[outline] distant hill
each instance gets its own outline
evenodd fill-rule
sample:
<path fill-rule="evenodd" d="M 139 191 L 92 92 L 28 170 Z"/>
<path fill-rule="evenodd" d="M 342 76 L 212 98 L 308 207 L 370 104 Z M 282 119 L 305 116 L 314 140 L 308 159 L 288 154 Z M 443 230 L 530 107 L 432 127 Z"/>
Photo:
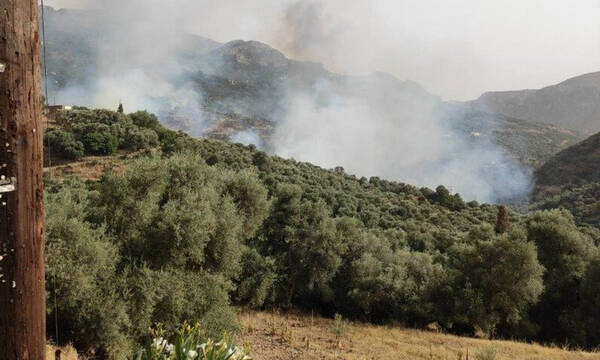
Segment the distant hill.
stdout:
<path fill-rule="evenodd" d="M 102 64 L 98 61 L 100 53 L 114 51 L 113 44 L 106 42 L 107 32 L 102 22 L 94 11 L 74 9 L 64 9 L 56 10 L 46 5 L 45 10 L 47 63 L 49 79 L 48 85 L 51 91 L 57 91 L 72 86 L 84 86 L 114 64 Z M 222 45 L 216 41 L 199 36 L 187 34 L 181 34 L 177 41 L 177 53 L 173 54 L 173 58 L 179 60 L 183 66 L 188 66 L 200 56 Z"/>
<path fill-rule="evenodd" d="M 535 207 L 547 209 L 551 208 L 562 207 L 569 209 L 580 222 L 591 224 L 600 227 L 600 132 L 582 142 L 558 153 L 535 172 L 536 184 L 533 197 L 536 202 Z"/>
<path fill-rule="evenodd" d="M 485 93 L 478 99 L 466 104 L 482 110 L 503 114 L 508 116 L 526 120 L 555 125 L 583 132 L 591 133 L 600 131 L 600 72 L 595 72 L 572 78 L 555 85 L 538 90 L 529 90 L 494 92 Z"/>
<path fill-rule="evenodd" d="M 589 182 L 596 181 L 600 181 L 600 133 L 590 137 L 583 141 L 562 151 L 551 159 L 536 172 L 536 176 L 538 187 L 543 188 L 555 188 L 559 189 L 582 185 Z"/>
<path fill-rule="evenodd" d="M 449 129 L 456 130 L 476 143 L 491 142 L 503 148 L 515 159 L 527 166 L 537 167 L 561 150 L 578 142 L 582 137 L 576 132 L 551 125 L 529 122 L 460 105 L 443 102 L 439 97 L 429 93 L 420 84 L 410 81 L 402 81 L 387 73 L 375 73 L 365 76 L 343 76 L 328 71 L 320 64 L 290 60 L 277 50 L 258 42 L 233 41 L 206 54 L 201 62 L 205 64 L 195 76 L 199 89 L 205 96 L 205 109 L 212 109 L 218 114 L 209 133 L 218 138 L 227 139 L 228 134 L 243 130 L 257 130 L 268 144 L 271 133 L 285 111 L 286 97 L 290 92 L 311 93 L 321 90 L 318 101 L 326 103 L 333 98 L 360 99 L 385 117 L 403 114 L 410 116 L 425 116 L 424 113 L 442 118 Z"/>
<path fill-rule="evenodd" d="M 170 57 L 185 69 L 174 81 L 174 87 L 192 87 L 196 92 L 201 102 L 195 115 L 183 114 L 164 99 L 164 111 L 153 109 L 167 126 L 194 134 L 234 141 L 247 131 L 260 138 L 266 150 L 271 150 L 271 139 L 277 126 L 286 116 L 290 95 L 303 95 L 323 107 L 338 102 L 358 102 L 369 107 L 370 114 L 390 122 L 413 121 L 421 117 L 436 116 L 445 121 L 442 125 L 455 135 L 472 142 L 474 146 L 492 143 L 500 146 L 509 156 L 527 167 L 537 167 L 556 153 L 582 139 L 579 134 L 555 126 L 521 121 L 516 118 L 457 104 L 447 104 L 415 82 L 400 80 L 389 74 L 379 73 L 363 76 L 349 76 L 332 73 L 320 64 L 289 59 L 281 52 L 265 44 L 254 41 L 233 41 L 223 44 L 198 36 L 181 34 Z M 99 52 L 116 52 L 105 40 L 104 32 L 93 11 L 73 10 L 55 10 L 46 8 L 49 81 L 52 94 L 62 90 L 74 89 L 73 103 L 79 101 L 91 87 L 86 86 L 105 75 L 106 64 L 98 63 Z M 161 70 L 160 65 L 150 64 L 150 74 Z M 156 103 L 163 101 L 157 98 Z"/>
<path fill-rule="evenodd" d="M 581 135 L 577 132 L 550 125 L 530 122 L 498 114 L 486 112 L 468 107 L 448 104 L 444 108 L 444 113 L 450 123 L 464 133 L 470 134 L 474 141 L 486 139 L 507 150 L 510 155 L 522 164 L 534 168 L 540 167 L 554 155 L 568 146 L 575 144 L 581 139 Z"/>

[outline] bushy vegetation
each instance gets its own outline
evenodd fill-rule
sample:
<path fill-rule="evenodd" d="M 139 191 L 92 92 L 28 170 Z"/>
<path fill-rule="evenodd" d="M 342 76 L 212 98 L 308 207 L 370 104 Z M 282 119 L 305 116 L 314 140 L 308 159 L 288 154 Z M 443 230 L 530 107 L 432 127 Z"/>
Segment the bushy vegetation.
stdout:
<path fill-rule="evenodd" d="M 45 140 L 47 152 L 51 149 L 55 150 L 54 156 L 68 160 L 76 160 L 84 155 L 85 153 L 84 144 L 76 139 L 72 132 L 65 131 L 60 129 L 51 129 L 45 133 Z"/>
<path fill-rule="evenodd" d="M 533 195 L 533 209 L 544 209 L 563 208 L 569 210 L 575 217 L 578 223 L 590 225 L 600 229 L 600 134 L 596 134 L 578 144 L 563 151 L 555 156 L 536 172 L 536 190 Z"/>
<path fill-rule="evenodd" d="M 544 187 L 549 186 L 565 187 L 566 186 L 579 186 L 589 182 L 600 181 L 600 132 L 579 143 L 564 150 L 557 154 L 536 171 L 536 179 L 538 186 Z"/>
<path fill-rule="evenodd" d="M 128 165 L 124 174 L 106 173 L 99 182 L 67 181 L 47 186 L 47 222 L 48 292 L 57 291 L 59 326 L 79 349 L 93 351 L 113 358 L 129 354 L 149 337 L 147 329 L 160 322 L 168 334 L 173 334 L 184 321 L 200 322 L 206 335 L 217 339 L 224 331 L 235 332 L 237 325 L 230 303 L 257 308 L 296 306 L 345 317 L 376 322 L 399 321 L 419 328 L 436 321 L 450 332 L 560 342 L 589 347 L 597 346 L 600 334 L 583 319 L 597 306 L 598 253 L 599 233 L 578 226 L 567 211 L 541 211 L 523 217 L 492 205 L 467 203 L 441 186 L 435 191 L 375 178 L 367 179 L 345 174 L 342 169 L 328 171 L 310 164 L 268 156 L 252 147 L 212 140 L 199 140 L 167 131 L 169 141 L 162 154 L 143 155 Z M 52 301 L 49 297 L 50 316 L 54 317 Z"/>
<path fill-rule="evenodd" d="M 221 335 L 222 330 L 237 331 L 235 315 L 229 305 L 229 295 L 241 271 L 241 258 L 245 251 L 243 239 L 253 236 L 251 226 L 262 221 L 268 210 L 267 194 L 252 171 L 238 172 L 208 167 L 197 154 L 176 155 L 169 159 L 145 158 L 133 163 L 124 175 L 106 174 L 100 182 L 89 186 L 77 181 L 71 181 L 47 190 L 47 265 L 49 293 L 57 291 L 57 314 L 61 333 L 83 350 L 96 350 L 111 358 L 122 357 L 133 352 L 133 345 L 147 337 L 147 330 L 155 323 L 163 324 L 166 331 L 174 332 L 185 320 L 202 323 L 206 334 L 214 338 Z"/>
<path fill-rule="evenodd" d="M 586 224 L 600 229 L 600 180 L 594 182 L 590 182 L 585 185 L 564 189 L 555 193 L 547 193 L 538 197 L 531 207 L 537 209 L 548 209 L 563 208 L 569 210 L 580 224 Z"/>
<path fill-rule="evenodd" d="M 76 108 L 72 110 L 60 111 L 56 116 L 55 122 L 57 126 L 49 129 L 45 135 L 45 142 L 48 156 L 65 160 L 76 160 L 87 155 L 113 155 L 118 149 L 133 151 L 155 148 L 159 146 L 168 146 L 176 134 L 160 125 L 156 116 L 144 111 L 137 112 L 126 115 L 121 112 L 114 112 L 107 110 L 92 110 L 85 108 Z"/>

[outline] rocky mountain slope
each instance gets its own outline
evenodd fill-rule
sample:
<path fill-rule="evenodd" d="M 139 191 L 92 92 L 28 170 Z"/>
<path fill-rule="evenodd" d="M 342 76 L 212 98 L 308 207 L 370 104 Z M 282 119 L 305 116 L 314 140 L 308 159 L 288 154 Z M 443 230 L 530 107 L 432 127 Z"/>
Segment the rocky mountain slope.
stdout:
<path fill-rule="evenodd" d="M 519 162 L 529 167 L 536 168 L 542 165 L 554 155 L 566 147 L 575 144 L 581 139 L 581 135 L 574 131 L 538 123 L 534 123 L 494 113 L 490 113 L 467 107 L 448 104 L 445 108 L 448 119 L 454 127 L 467 134 L 471 135 L 473 141 L 481 141 L 486 139 L 504 149 Z"/>
<path fill-rule="evenodd" d="M 554 125 L 589 133 L 600 131 L 600 81 L 600 71 L 575 77 L 554 85 L 537 90 L 529 90 L 494 92 L 485 93 L 478 99 L 467 104 L 481 110 L 498 113 L 521 119 Z"/>
<path fill-rule="evenodd" d="M 377 73 L 365 76 L 346 76 L 329 72 L 320 64 L 292 60 L 268 45 L 253 41 L 234 41 L 223 44 L 198 36 L 181 35 L 169 56 L 160 60 L 176 62 L 183 70 L 169 80 L 175 88 L 193 88 L 199 101 L 193 112 L 179 112 L 177 106 L 170 103 L 172 99 L 152 98 L 153 102 L 165 109 L 151 109 L 159 113 L 161 120 L 170 127 L 187 131 L 194 134 L 235 141 L 247 135 L 258 139 L 266 150 L 272 150 L 272 136 L 281 122 L 286 119 L 290 105 L 298 98 L 307 99 L 318 109 L 345 104 L 367 109 L 365 122 L 380 121 L 397 125 L 404 123 L 430 123 L 476 146 L 498 145 L 512 158 L 527 167 L 540 165 L 552 155 L 582 139 L 577 133 L 554 126 L 521 121 L 515 118 L 456 104 L 445 103 L 413 81 L 401 81 L 389 74 Z M 76 93 L 75 102 L 85 97 L 90 85 L 112 71 L 113 64 L 101 63 L 99 54 L 114 54 L 116 60 L 120 55 L 107 40 L 92 11 L 58 10 L 47 8 L 49 84 L 52 92 Z M 150 63 L 143 71 L 154 75 L 162 69 Z"/>
<path fill-rule="evenodd" d="M 119 60 L 117 52 L 130 44 L 122 44 L 116 47 L 112 40 L 120 30 L 110 30 L 104 28 L 103 17 L 91 10 L 67 9 L 56 10 L 46 5 L 45 14 L 47 65 L 49 78 L 48 86 L 52 93 L 72 87 L 80 87 L 81 92 L 85 90 L 90 83 L 117 66 Z M 183 66 L 188 66 L 200 56 L 222 45 L 215 41 L 199 36 L 187 34 L 180 34 L 174 47 L 176 52 L 171 56 Z M 100 53 L 112 55 L 101 57 Z"/>
<path fill-rule="evenodd" d="M 316 98 L 316 102 L 325 106 L 341 99 L 359 99 L 369 105 L 374 114 L 389 118 L 401 113 L 406 117 L 432 116 L 440 119 L 440 126 L 447 126 L 449 131 L 458 133 L 471 139 L 474 143 L 491 142 L 505 149 L 511 156 L 527 166 L 538 166 L 562 149 L 579 141 L 581 137 L 577 132 L 550 125 L 529 122 L 456 104 L 445 103 L 438 97 L 429 93 L 420 85 L 411 81 L 402 81 L 389 74 L 377 73 L 366 76 L 343 76 L 324 70 L 323 65 L 289 60 L 281 53 L 261 43 L 234 41 L 214 50 L 206 56 L 205 64 L 218 64 L 218 66 L 204 65 L 195 78 L 201 92 L 207 94 L 205 107 L 221 114 L 222 121 L 217 121 L 210 130 L 213 135 L 230 133 L 244 129 L 257 130 L 267 143 L 274 127 L 285 114 L 286 106 L 290 95 L 303 94 Z M 252 119 L 265 119 L 258 128 Z"/>

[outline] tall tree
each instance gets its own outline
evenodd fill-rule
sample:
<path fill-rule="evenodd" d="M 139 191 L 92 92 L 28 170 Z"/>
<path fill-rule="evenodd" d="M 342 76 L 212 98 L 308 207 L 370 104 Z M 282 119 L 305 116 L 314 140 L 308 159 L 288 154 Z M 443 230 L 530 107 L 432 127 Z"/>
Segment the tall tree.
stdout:
<path fill-rule="evenodd" d="M 0 360 L 14 360 L 43 359 L 45 343 L 45 292 L 43 226 L 44 213 L 43 206 L 43 168 L 42 145 L 43 137 L 40 83 L 40 61 L 39 54 L 40 38 L 38 30 L 38 0 L 0 0 L 0 121 L 0 214 L 0 310 Z"/>
<path fill-rule="evenodd" d="M 573 216 L 566 210 L 552 210 L 550 211 L 541 211 L 530 214 L 526 222 L 527 236 L 537 247 L 539 260 L 547 269 L 544 275 L 544 283 L 547 290 L 542 294 L 541 301 L 532 310 L 532 319 L 540 325 L 538 337 L 544 340 L 565 340 L 571 344 L 569 329 L 567 314 L 572 312 L 579 304 L 581 297 L 579 290 L 587 268 L 598 252 L 592 238 L 581 232 L 574 220 Z"/>
<path fill-rule="evenodd" d="M 497 220 L 495 229 L 496 233 L 500 234 L 504 234 L 510 230 L 510 223 L 509 214 L 506 206 L 502 205 L 501 204 L 498 208 Z"/>

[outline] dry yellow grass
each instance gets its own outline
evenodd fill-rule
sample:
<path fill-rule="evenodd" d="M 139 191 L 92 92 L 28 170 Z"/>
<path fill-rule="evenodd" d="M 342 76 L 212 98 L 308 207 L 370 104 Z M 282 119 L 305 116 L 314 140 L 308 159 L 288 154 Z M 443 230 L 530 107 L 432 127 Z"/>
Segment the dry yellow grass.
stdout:
<path fill-rule="evenodd" d="M 142 153 L 142 151 L 131 152 L 121 151 L 118 154 L 110 156 L 90 156 L 84 157 L 77 161 L 62 161 L 51 166 L 46 166 L 43 170 L 47 173 L 51 173 L 54 177 L 61 178 L 71 175 L 77 175 L 86 180 L 99 180 L 108 169 L 120 174 L 124 172 L 126 168 L 127 161 Z"/>
<path fill-rule="evenodd" d="M 80 161 L 67 163 L 51 167 L 46 167 L 45 172 L 51 173 L 54 177 L 61 178 L 71 175 L 77 175 L 86 180 L 99 180 L 102 175 L 108 170 L 112 170 L 118 173 L 123 172 L 123 164 L 113 157 L 87 157 Z"/>
<path fill-rule="evenodd" d="M 45 360 L 56 360 L 56 351 L 61 350 L 60 357 L 61 360 L 78 360 L 78 355 L 76 351 L 73 347 L 69 346 L 59 348 L 53 345 L 46 345 Z"/>
<path fill-rule="evenodd" d="M 240 344 L 250 345 L 252 357 L 256 360 L 303 359 L 337 359 L 356 360 L 377 359 L 386 360 L 419 359 L 466 360 L 468 350 L 470 360 L 477 360 L 476 353 L 481 350 L 491 348 L 496 350 L 496 360 L 571 360 L 582 359 L 589 360 L 600 359 L 600 354 L 580 351 L 567 351 L 560 348 L 505 341 L 494 341 L 461 337 L 450 335 L 393 327 L 376 326 L 364 324 L 355 324 L 351 325 L 339 344 L 330 329 L 332 320 L 297 314 L 282 315 L 275 313 L 244 311 L 238 317 L 244 328 L 239 340 Z"/>

